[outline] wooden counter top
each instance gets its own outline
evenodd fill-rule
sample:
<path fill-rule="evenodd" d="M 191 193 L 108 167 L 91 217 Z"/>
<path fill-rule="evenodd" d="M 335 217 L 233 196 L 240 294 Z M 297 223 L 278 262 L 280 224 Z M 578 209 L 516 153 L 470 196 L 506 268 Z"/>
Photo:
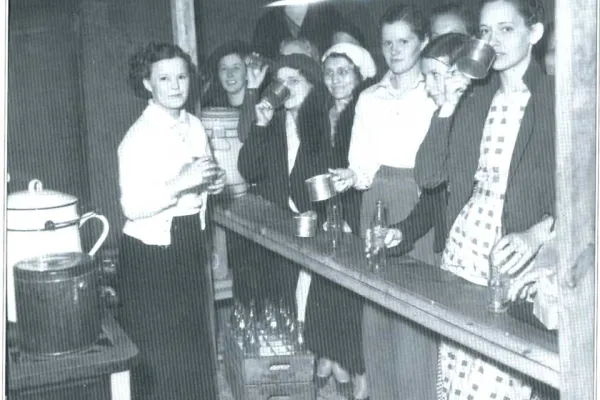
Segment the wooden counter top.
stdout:
<path fill-rule="evenodd" d="M 249 194 L 235 200 L 222 202 L 213 208 L 213 219 L 218 225 L 242 235 L 271 250 L 329 279 L 394 312 L 523 373 L 556 388 L 559 384 L 559 364 L 557 332 L 544 329 L 526 307 L 514 307 L 506 314 L 495 315 L 486 310 L 486 288 L 474 285 L 436 267 L 421 263 L 407 257 L 389 257 L 387 269 L 377 274 L 368 271 L 363 251 L 365 247 L 360 239 L 347 233 L 340 249 L 335 256 L 328 251 L 326 236 L 321 230 L 314 238 L 299 238 L 294 235 L 294 222 L 291 214 L 257 196 Z"/>

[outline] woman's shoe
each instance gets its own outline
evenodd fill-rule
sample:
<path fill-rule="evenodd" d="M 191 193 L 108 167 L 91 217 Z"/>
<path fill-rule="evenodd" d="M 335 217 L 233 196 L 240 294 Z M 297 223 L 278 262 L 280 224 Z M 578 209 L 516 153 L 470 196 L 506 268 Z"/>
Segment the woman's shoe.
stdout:
<path fill-rule="evenodd" d="M 354 390 L 353 395 L 348 399 L 353 400 L 368 400 L 369 398 L 368 391 L 368 387 L 366 378 L 366 374 L 355 374 L 353 379 L 354 385 Z"/>
<path fill-rule="evenodd" d="M 354 397 L 353 392 L 354 389 L 353 384 L 351 380 L 347 382 L 340 382 L 336 380 L 336 388 L 338 393 L 343 396 L 347 398 L 352 398 Z"/>
<path fill-rule="evenodd" d="M 315 374 L 313 380 L 317 389 L 323 389 L 327 384 L 330 378 L 330 376 L 324 377 L 319 376 Z"/>
<path fill-rule="evenodd" d="M 320 358 L 316 364 L 315 368 L 314 379 L 315 384 L 319 390 L 320 389 L 324 388 L 327 384 L 331 375 L 332 371 L 333 362 L 326 358 Z"/>

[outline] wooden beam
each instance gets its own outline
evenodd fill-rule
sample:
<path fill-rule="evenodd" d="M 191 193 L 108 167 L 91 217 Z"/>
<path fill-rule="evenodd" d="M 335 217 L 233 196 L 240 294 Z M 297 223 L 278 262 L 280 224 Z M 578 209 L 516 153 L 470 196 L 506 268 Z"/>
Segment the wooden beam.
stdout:
<path fill-rule="evenodd" d="M 559 344 L 562 400 L 581 400 L 592 399 L 594 395 L 594 312 L 595 306 L 594 289 L 595 277 L 592 257 L 583 251 L 595 241 L 596 185 L 596 115 L 597 93 L 597 0 L 556 0 L 556 15 L 562 16 L 556 20 L 557 51 L 556 56 L 556 104 L 557 212 L 556 226 L 559 258 L 559 272 L 560 326 Z"/>
<path fill-rule="evenodd" d="M 180 46 L 185 51 L 189 53 L 195 65 L 198 65 L 198 57 L 195 20 L 194 5 L 194 0 L 171 0 L 171 10 L 173 34 L 174 43 Z"/>

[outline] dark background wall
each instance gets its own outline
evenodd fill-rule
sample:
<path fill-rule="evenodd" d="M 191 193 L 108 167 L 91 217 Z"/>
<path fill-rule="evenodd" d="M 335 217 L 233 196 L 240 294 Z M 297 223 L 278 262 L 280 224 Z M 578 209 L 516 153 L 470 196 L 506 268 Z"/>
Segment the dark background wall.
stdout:
<path fill-rule="evenodd" d="M 9 8 L 7 154 L 8 171 L 12 177 L 7 192 L 24 190 L 31 179 L 39 177 L 47 188 L 75 195 L 80 199 L 81 212 L 95 210 L 107 216 L 111 224 L 111 232 L 106 247 L 115 247 L 123 222 L 118 202 L 118 178 L 116 149 L 125 132 L 139 115 L 146 103 L 133 96 L 126 83 L 127 59 L 136 48 L 150 40 L 172 41 L 170 0 L 104 0 L 100 1 L 78 0 L 11 0 Z M 250 39 L 255 22 L 264 11 L 265 0 L 195 0 L 199 53 L 206 55 L 221 43 L 236 37 Z M 332 0 L 343 14 L 362 29 L 370 49 L 378 56 L 377 21 L 388 6 L 397 2 L 393 0 Z M 89 248 L 92 237 L 97 235 L 95 226 L 83 229 L 85 246 Z M 447 0 L 408 0 L 415 4 L 422 4 L 426 10 Z M 474 11 L 479 0 L 464 0 Z M 553 15 L 554 0 L 546 0 L 547 7 Z"/>

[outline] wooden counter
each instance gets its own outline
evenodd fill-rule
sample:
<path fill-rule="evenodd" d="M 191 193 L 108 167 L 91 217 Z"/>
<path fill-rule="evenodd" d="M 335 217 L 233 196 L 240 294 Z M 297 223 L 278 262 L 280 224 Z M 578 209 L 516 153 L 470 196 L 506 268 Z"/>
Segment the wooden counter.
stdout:
<path fill-rule="evenodd" d="M 325 235 L 322 231 L 313 238 L 299 238 L 294 236 L 294 223 L 292 215 L 259 197 L 250 194 L 235 200 L 221 203 L 213 209 L 213 219 L 218 225 L 242 235 L 271 250 L 359 294 L 363 297 L 442 335 L 479 352 L 531 377 L 556 388 L 559 384 L 559 366 L 557 332 L 544 329 L 526 307 L 515 307 L 506 314 L 495 315 L 486 310 L 486 288 L 474 285 L 436 267 L 421 263 L 407 257 L 388 258 L 388 269 L 377 274 L 368 271 L 363 251 L 364 246 L 361 240 L 349 234 L 345 235 L 341 249 L 334 256 L 329 252 Z"/>

